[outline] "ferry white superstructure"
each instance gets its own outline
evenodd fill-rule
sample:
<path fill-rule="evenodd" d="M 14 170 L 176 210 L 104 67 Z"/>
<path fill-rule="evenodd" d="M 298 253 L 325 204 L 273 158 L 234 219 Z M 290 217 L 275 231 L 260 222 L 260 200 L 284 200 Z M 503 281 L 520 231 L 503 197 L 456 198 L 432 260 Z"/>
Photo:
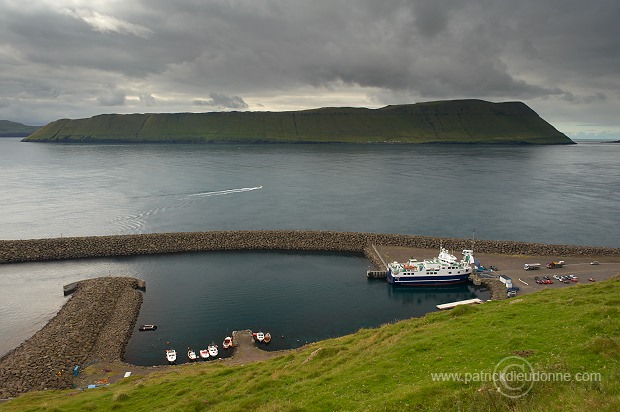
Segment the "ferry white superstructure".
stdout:
<path fill-rule="evenodd" d="M 473 250 L 466 249 L 462 251 L 463 257 L 460 261 L 446 249 L 441 247 L 440 252 L 437 258 L 420 261 L 416 259 L 410 259 L 405 263 L 393 262 L 388 264 L 387 277 L 387 282 L 398 285 L 412 285 L 429 286 L 446 285 L 466 282 L 473 271 L 474 259 L 473 254 Z"/>

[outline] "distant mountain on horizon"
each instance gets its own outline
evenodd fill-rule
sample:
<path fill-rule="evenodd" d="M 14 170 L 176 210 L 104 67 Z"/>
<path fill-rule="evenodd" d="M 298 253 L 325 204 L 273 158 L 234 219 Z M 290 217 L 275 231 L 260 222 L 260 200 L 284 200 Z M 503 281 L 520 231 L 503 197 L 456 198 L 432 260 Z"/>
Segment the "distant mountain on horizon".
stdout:
<path fill-rule="evenodd" d="M 521 102 L 494 103 L 481 100 L 449 100 L 399 105 L 391 105 L 378 109 L 339 107 L 279 112 L 242 112 L 103 114 L 84 119 L 60 119 L 42 127 L 24 140 L 30 142 L 93 143 L 136 143 L 145 142 L 168 143 L 473 143 L 496 144 L 575 144 L 570 138 L 556 129 L 525 104 Z"/>
<path fill-rule="evenodd" d="M 0 137 L 25 137 L 30 135 L 38 130 L 41 126 L 29 126 L 19 123 L 7 120 L 0 120 Z"/>

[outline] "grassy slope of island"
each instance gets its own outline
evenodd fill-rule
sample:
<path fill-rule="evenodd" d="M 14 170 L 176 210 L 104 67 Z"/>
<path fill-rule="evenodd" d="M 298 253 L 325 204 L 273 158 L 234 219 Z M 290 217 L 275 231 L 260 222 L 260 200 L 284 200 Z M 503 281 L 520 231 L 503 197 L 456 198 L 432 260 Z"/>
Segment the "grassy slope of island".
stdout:
<path fill-rule="evenodd" d="M 37 126 L 27 126 L 20 123 L 10 121 L 6 120 L 0 120 L 0 137 L 24 137 L 28 136 L 37 131 L 41 127 Z"/>
<path fill-rule="evenodd" d="M 522 102 L 493 103 L 479 100 L 454 100 L 389 106 L 378 109 L 356 108 L 324 108 L 309 110 L 281 112 L 213 112 L 209 113 L 105 114 L 85 119 L 60 119 L 45 126 L 24 140 L 33 142 L 180 142 L 197 143 L 216 142 L 253 143 L 257 142 L 292 143 L 510 143 L 543 144 L 572 144 L 572 140 L 557 130 Z"/>
<path fill-rule="evenodd" d="M 439 312 L 373 329 L 363 329 L 351 335 L 314 343 L 267 361 L 231 367 L 225 361 L 173 367 L 169 372 L 154 373 L 145 377 L 133 376 L 110 386 L 84 391 L 77 390 L 33 392 L 1 405 L 0 410 L 61 410 L 65 411 L 102 410 L 150 411 L 155 410 L 373 410 L 552 411 L 620 411 L 620 277 L 603 282 L 553 290 L 546 290 L 508 300 L 488 302 L 478 306 L 461 306 L 448 312 Z M 484 374 L 492 374 L 500 361 L 509 356 L 520 356 L 527 360 L 538 377 L 525 396 L 517 397 L 521 388 L 528 389 L 529 385 L 512 382 L 514 398 L 504 396 Z M 461 380 L 433 380 L 433 373 L 461 373 Z M 529 372 L 516 360 L 517 367 L 505 371 Z"/>

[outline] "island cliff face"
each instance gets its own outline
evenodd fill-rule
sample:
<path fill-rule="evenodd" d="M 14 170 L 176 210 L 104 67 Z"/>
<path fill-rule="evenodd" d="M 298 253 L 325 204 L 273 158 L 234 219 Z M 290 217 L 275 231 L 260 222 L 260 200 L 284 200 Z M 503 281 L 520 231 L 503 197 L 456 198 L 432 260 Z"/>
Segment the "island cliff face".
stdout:
<path fill-rule="evenodd" d="M 158 142 L 165 143 L 364 143 L 474 143 L 497 144 L 574 144 L 572 140 L 549 124 L 523 102 L 494 103 L 478 100 L 453 100 L 401 105 L 391 105 L 379 109 L 357 108 L 324 108 L 299 111 L 277 112 L 231 112 L 135 114 L 104 114 L 85 119 L 60 119 L 42 127 L 23 141 L 36 142 L 93 143 L 97 142 L 112 143 Z"/>

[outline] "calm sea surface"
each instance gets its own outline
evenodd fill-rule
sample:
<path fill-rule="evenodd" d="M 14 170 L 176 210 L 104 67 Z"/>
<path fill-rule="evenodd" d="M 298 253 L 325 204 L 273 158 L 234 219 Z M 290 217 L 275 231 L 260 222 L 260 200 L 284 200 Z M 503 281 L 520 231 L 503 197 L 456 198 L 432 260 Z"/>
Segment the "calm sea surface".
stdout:
<path fill-rule="evenodd" d="M 212 145 L 66 145 L 22 143 L 18 139 L 4 138 L 0 140 L 0 239 L 166 232 L 247 229 L 308 229 L 412 234 L 470 238 L 475 228 L 476 238 L 620 247 L 620 196 L 620 144 L 602 143 L 539 147 L 521 146 Z M 188 346 L 200 348 L 236 329 L 263 329 L 277 336 L 270 346 L 274 349 L 299 346 L 307 341 L 345 334 L 357 329 L 432 311 L 436 304 L 483 294 L 468 286 L 446 289 L 395 289 L 380 281 L 368 281 L 364 276 L 369 263 L 362 257 L 350 255 L 287 253 L 227 252 L 0 265 L 0 355 L 20 343 L 45 324 L 63 304 L 62 285 L 79 279 L 109 275 L 127 275 L 146 279 L 148 288 L 138 323 L 156 323 L 161 327 L 155 333 L 135 333 L 127 351 L 127 360 L 139 364 L 163 363 L 162 351 L 168 341 L 181 352 Z"/>

